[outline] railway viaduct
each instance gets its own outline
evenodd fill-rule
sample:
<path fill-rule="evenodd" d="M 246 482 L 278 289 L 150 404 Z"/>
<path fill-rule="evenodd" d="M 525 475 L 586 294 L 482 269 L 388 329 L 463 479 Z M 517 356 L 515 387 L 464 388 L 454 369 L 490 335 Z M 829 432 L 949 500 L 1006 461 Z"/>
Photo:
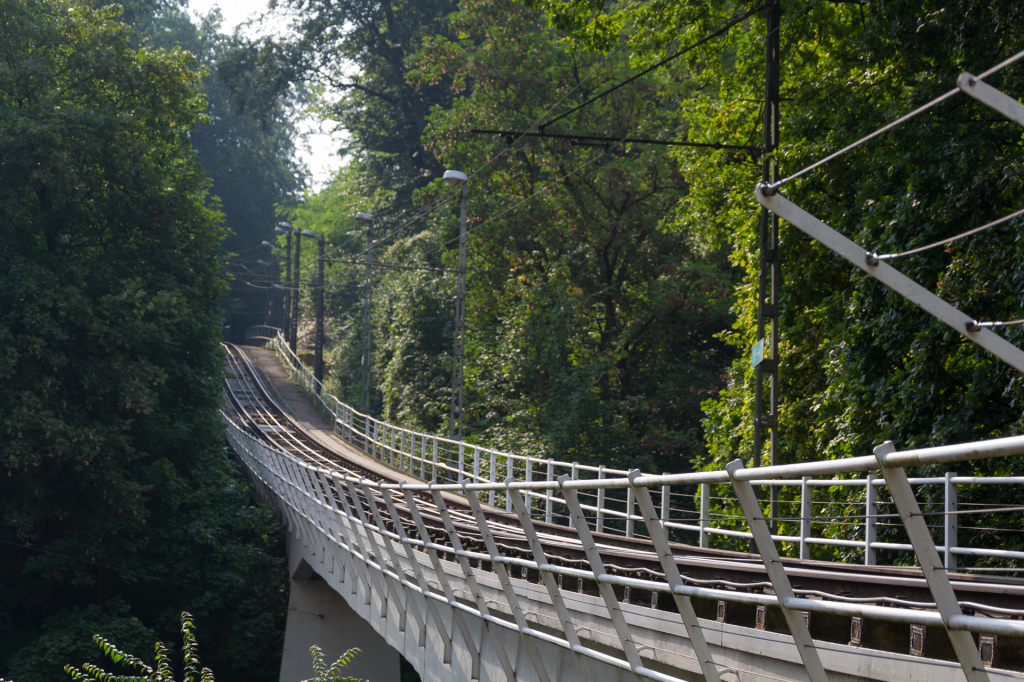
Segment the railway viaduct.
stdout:
<path fill-rule="evenodd" d="M 1024 478 L 969 479 L 955 475 L 956 462 L 1024 453 L 1024 436 L 898 453 L 889 442 L 858 458 L 747 470 L 738 461 L 721 471 L 656 476 L 518 456 L 399 428 L 364 415 L 328 395 L 271 329 L 264 348 L 228 346 L 225 415 L 226 437 L 262 496 L 277 507 L 287 523 L 291 593 L 281 681 L 296 682 L 310 676 L 309 645 L 319 644 L 331 660 L 350 646 L 363 649 L 348 671 L 376 682 L 397 681 L 400 653 L 425 680 L 590 682 L 594 680 L 825 681 L 998 681 L 1024 678 L 1024 580 L 1012 576 L 1024 553 L 957 544 L 957 490 L 964 485 L 1020 485 Z M 781 536 L 762 509 L 757 492 L 771 486 L 796 492 L 790 522 L 800 532 Z M 852 532 L 836 532 L 836 519 L 821 512 L 821 491 L 860 486 Z M 860 563 L 830 563 L 809 558 L 816 544 L 859 550 Z M 997 557 L 1011 567 L 1001 572 L 958 568 L 958 557 Z M 941 464 L 949 473 L 932 479 L 908 478 L 905 467 Z M 913 567 L 880 566 L 879 557 L 896 552 L 917 559 Z M 732 537 L 757 553 L 714 549 L 716 541 Z M 939 508 L 919 501 L 927 487 L 941 491 Z"/>

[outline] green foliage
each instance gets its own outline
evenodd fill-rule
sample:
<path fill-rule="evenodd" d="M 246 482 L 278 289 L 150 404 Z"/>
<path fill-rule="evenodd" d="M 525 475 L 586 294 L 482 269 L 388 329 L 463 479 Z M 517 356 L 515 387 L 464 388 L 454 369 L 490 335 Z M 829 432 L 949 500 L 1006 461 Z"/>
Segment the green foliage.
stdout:
<path fill-rule="evenodd" d="M 1020 376 L 986 353 L 823 248 L 783 224 L 780 253 L 782 266 L 780 460 L 791 462 L 861 455 L 886 438 L 905 449 L 1017 434 L 1022 426 Z M 952 88 L 960 71 L 979 72 L 1024 47 L 1024 10 L 1014 2 L 952 2 L 941 7 L 913 0 L 896 0 L 866 4 L 783 2 L 781 147 L 776 154 L 785 177 Z M 961 95 L 787 186 L 783 191 L 791 199 L 871 251 L 894 252 L 932 242 L 1018 209 L 1024 173 L 1018 158 L 1022 140 L 1019 128 Z M 747 357 L 756 338 L 757 206 L 750 194 L 761 168 L 725 152 L 682 150 L 674 153 L 690 190 L 676 213 L 675 226 L 699 226 L 708 242 L 731 245 L 731 262 L 745 273 L 734 294 L 735 325 L 722 338 L 739 351 L 724 391 L 705 403 L 709 456 L 701 465 L 718 468 L 737 456 L 750 461 L 754 373 Z M 692 138 L 746 145 L 760 139 L 765 24 L 756 16 L 680 60 L 676 73 L 693 88 L 678 109 Z M 1024 288 L 1019 222 L 895 263 L 896 267 L 978 319 L 1019 319 Z M 686 45 L 744 9 L 730 2 L 694 3 L 683 0 L 657 6 L 662 18 L 692 16 L 678 44 Z M 669 46 L 662 27 L 632 40 L 640 61 L 651 61 Z M 1024 68 L 1017 65 L 990 80 L 996 86 L 1019 97 L 1024 90 Z M 960 464 L 959 473 L 992 473 L 1019 468 L 1018 461 Z M 606 10 L 640 25 L 651 9 Z M 1015 344 L 1024 340 L 1020 327 L 1000 331 Z M 593 9 L 561 4 L 584 20 Z M 978 522 L 980 539 L 984 526 L 1017 527 L 1005 519 L 997 523 Z M 576 28 L 573 39 L 586 42 L 585 30 Z"/>
<path fill-rule="evenodd" d="M 217 72 L 229 85 L 236 104 L 260 118 L 267 114 L 266 105 L 291 87 L 305 86 L 313 96 L 312 110 L 347 132 L 351 140 L 344 151 L 352 153 L 362 172 L 377 185 L 395 193 L 387 213 L 402 215 L 413 209 L 413 193 L 442 172 L 440 164 L 421 146 L 420 137 L 432 106 L 446 106 L 451 100 L 447 89 L 441 84 L 407 82 L 405 62 L 424 39 L 447 31 L 444 19 L 456 6 L 449 0 L 388 0 L 384 2 L 307 0 L 275 0 L 270 6 L 290 12 L 293 40 L 267 38 L 251 43 L 238 43 L 221 61 Z"/>
<path fill-rule="evenodd" d="M 63 668 L 72 679 L 78 682 L 171 682 L 175 679 L 167 649 L 160 641 L 155 644 L 155 668 L 136 657 L 119 649 L 107 639 L 99 635 L 94 635 L 92 639 L 103 652 L 103 656 L 115 664 L 128 669 L 137 674 L 119 675 L 105 671 L 96 664 L 84 663 L 80 669 L 68 664 Z M 181 615 L 181 629 L 183 640 L 183 673 L 182 682 L 214 682 L 214 675 L 209 668 L 202 667 L 198 657 L 198 645 L 193 631 L 194 625 L 190 614 L 184 611 Z"/>
<path fill-rule="evenodd" d="M 361 650 L 357 648 L 351 648 L 343 654 L 329 667 L 325 664 L 322 651 L 316 644 L 309 649 L 313 658 L 313 668 L 314 676 L 304 682 L 361 682 L 356 678 L 349 676 L 342 677 L 344 670 Z"/>
<path fill-rule="evenodd" d="M 218 414 L 222 365 L 217 299 L 222 290 L 219 213 L 207 206 L 207 178 L 196 161 L 189 137 L 204 111 L 195 60 L 184 51 L 140 48 L 112 8 L 96 10 L 69 0 L 7 0 L 0 5 L 0 214 L 0 434 L 0 673 L 26 681 L 54 679 L 64 661 L 30 655 L 41 646 L 61 647 L 73 624 L 116 622 L 164 633 L 173 630 L 182 603 L 214 626 L 215 661 L 243 680 L 268 679 L 276 654 L 271 649 L 283 626 L 285 580 L 275 514 L 253 505 L 224 448 Z"/>
<path fill-rule="evenodd" d="M 181 48 L 196 56 L 198 70 L 202 76 L 201 89 L 206 103 L 205 116 L 193 129 L 189 137 L 199 162 L 211 177 L 211 192 L 224 215 L 224 223 L 229 233 L 222 246 L 236 255 L 231 266 L 231 287 L 222 296 L 228 339 L 241 342 L 247 327 L 265 322 L 267 291 L 259 289 L 268 279 L 276 279 L 274 270 L 255 271 L 257 260 L 271 261 L 270 254 L 259 246 L 263 240 L 273 240 L 278 210 L 295 204 L 303 187 L 304 170 L 295 162 L 295 106 L 287 92 L 267 100 L 261 122 L 235 110 L 224 82 L 215 76 L 220 64 L 236 49 L 242 39 L 220 33 L 221 17 L 217 9 L 196 23 L 185 11 L 166 9 L 146 25 L 143 44 L 170 49 Z"/>
<path fill-rule="evenodd" d="M 725 326 L 729 273 L 721 253 L 706 249 L 692 228 L 667 229 L 662 217 L 673 214 L 689 185 L 660 148 L 640 145 L 573 146 L 567 142 L 523 140 L 506 152 L 504 141 L 466 135 L 469 128 L 525 129 L 555 101 L 581 101 L 631 73 L 627 57 L 615 53 L 606 60 L 579 47 L 566 47 L 541 14 L 510 1 L 465 2 L 451 20 L 455 41 L 437 38 L 424 46 L 409 77 L 424 80 L 451 78 L 467 92 L 448 110 L 435 112 L 426 135 L 428 147 L 451 168 L 472 168 L 481 159 L 502 157 L 471 180 L 467 347 L 470 423 L 476 438 L 521 452 L 656 470 L 680 470 L 700 444 L 700 401 L 712 392 L 726 356 L 713 334 Z M 684 137 L 678 114 L 658 102 L 679 97 L 684 90 L 661 73 L 592 104 L 555 127 L 567 131 L 615 137 Z M 441 214 L 438 231 L 452 268 L 456 220 Z M 503 210 L 525 200 L 524 205 L 509 213 Z"/>

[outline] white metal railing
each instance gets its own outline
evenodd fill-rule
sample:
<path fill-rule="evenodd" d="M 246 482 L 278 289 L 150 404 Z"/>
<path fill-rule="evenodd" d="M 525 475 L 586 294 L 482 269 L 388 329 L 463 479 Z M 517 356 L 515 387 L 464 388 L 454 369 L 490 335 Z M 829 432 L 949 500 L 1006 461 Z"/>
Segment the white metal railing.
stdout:
<path fill-rule="evenodd" d="M 523 489 L 526 504 L 537 519 L 567 525 L 567 503 L 552 484 L 563 474 L 574 480 L 596 481 L 627 476 L 625 470 L 518 455 L 399 427 L 364 414 L 330 395 L 277 333 L 270 344 L 298 385 L 332 419 L 337 435 L 369 455 L 412 476 L 441 483 L 494 483 L 509 479 L 550 484 L 546 489 Z M 864 565 L 877 565 L 880 552 L 911 552 L 912 544 L 888 536 L 901 534 L 891 499 L 879 499 L 879 491 L 889 492 L 885 480 L 871 473 L 864 478 L 759 478 L 751 482 L 755 488 L 774 487 L 780 489 L 780 508 L 787 504 L 792 511 L 776 521 L 779 528 L 790 532 L 771 535 L 776 542 L 789 543 L 782 549 L 799 558 L 811 558 L 813 546 L 859 551 Z M 732 527 L 743 519 L 733 490 L 711 483 L 693 483 L 662 487 L 651 492 L 666 528 L 676 531 L 672 539 L 688 540 L 702 547 L 712 547 L 714 538 L 750 540 L 751 532 Z M 951 472 L 942 477 L 910 478 L 908 483 L 923 489 L 941 487 L 933 509 L 927 509 L 946 569 L 957 568 L 957 556 L 1024 560 L 1024 550 L 962 546 L 960 519 L 988 512 L 986 508 L 958 509 L 959 486 L 1023 485 L 1024 477 L 963 477 Z M 580 503 L 595 531 L 629 536 L 647 535 L 631 489 L 592 488 L 579 491 Z M 499 486 L 480 494 L 484 502 L 512 511 L 512 502 Z M 821 500 L 821 494 L 839 488 L 856 490 L 837 499 Z"/>
<path fill-rule="evenodd" d="M 255 325 L 247 329 L 245 333 L 245 338 L 247 341 L 254 340 L 270 340 L 275 338 L 281 333 L 281 329 L 268 325 Z"/>
<path fill-rule="evenodd" d="M 574 479 L 564 474 L 554 481 L 509 480 L 502 483 L 464 479 L 460 482 L 400 484 L 375 483 L 314 465 L 253 438 L 243 427 L 226 418 L 228 440 L 256 480 L 270 491 L 295 532 L 318 532 L 340 548 L 349 568 L 363 570 L 369 599 L 371 582 L 378 595 L 392 595 L 418 624 L 427 622 L 410 594 L 422 594 L 429 612 L 439 603 L 451 606 L 456 621 L 468 615 L 484 620 L 503 666 L 509 662 L 495 629 L 515 630 L 523 640 L 540 680 L 550 679 L 532 641 L 540 639 L 574 652 L 583 679 L 593 679 L 584 665 L 588 659 L 627 670 L 639 678 L 675 682 L 681 678 L 649 669 L 641 657 L 642 647 L 624 619 L 613 585 L 667 594 L 673 598 L 705 678 L 721 679 L 690 600 L 696 597 L 780 608 L 810 680 L 824 682 L 828 677 L 802 611 L 946 628 L 965 676 L 973 682 L 990 679 L 971 633 L 1024 637 L 1023 621 L 964 615 L 962 607 L 1004 615 L 1005 608 L 958 602 L 904 468 L 1024 454 L 1024 437 L 899 452 L 887 441 L 870 456 L 745 470 L 737 459 L 724 470 L 647 477 L 639 472 L 597 480 Z M 935 603 L 899 606 L 899 600 L 862 600 L 793 588 L 754 492 L 754 485 L 775 475 L 780 480 L 800 476 L 800 485 L 814 485 L 816 477 L 880 471 L 922 572 Z M 748 590 L 713 589 L 680 574 L 668 540 L 668 527 L 652 496 L 667 487 L 698 484 L 731 486 L 739 502 L 744 524 L 763 561 L 768 581 L 750 585 Z M 604 566 L 579 494 L 600 491 L 629 491 L 664 572 L 648 580 L 609 573 Z M 581 643 L 566 606 L 558 575 L 595 581 L 619 640 L 619 652 L 614 655 Z M 550 564 L 523 495 L 532 494 L 543 499 L 557 491 L 590 564 L 586 570 Z M 561 637 L 529 627 L 507 572 L 513 565 L 537 570 L 562 625 Z M 533 561 L 501 554 L 479 498 L 504 493 L 529 545 Z M 465 495 L 487 552 L 464 551 L 441 493 L 447 491 Z M 503 588 L 506 604 L 483 598 L 469 561 L 489 562 Z M 444 523 L 450 542 L 441 545 L 428 534 L 419 509 L 424 505 Z M 466 583 L 475 607 L 456 600 L 449 579 Z M 438 556 L 453 557 L 460 569 L 444 568 Z M 426 551 L 434 570 L 430 572 L 415 556 Z M 396 508 L 395 499 L 407 509 L 404 518 Z M 411 523 L 417 530 L 415 538 L 405 530 Z M 942 477 L 942 484 L 951 484 L 956 477 Z M 414 493 L 428 494 L 430 503 Z M 510 681 L 516 675 L 506 666 Z M 451 637 L 442 625 L 442 637 Z"/>

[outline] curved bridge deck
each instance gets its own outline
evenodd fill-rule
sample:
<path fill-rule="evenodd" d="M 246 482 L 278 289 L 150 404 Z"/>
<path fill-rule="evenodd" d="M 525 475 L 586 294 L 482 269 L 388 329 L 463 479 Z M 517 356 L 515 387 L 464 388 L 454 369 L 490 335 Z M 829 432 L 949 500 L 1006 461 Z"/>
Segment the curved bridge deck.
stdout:
<path fill-rule="evenodd" d="M 290 531 L 289 555 L 293 576 L 320 578 L 426 679 L 535 680 L 893 680 L 998 680 L 1021 676 L 1024 610 L 1024 581 L 942 570 L 940 579 L 918 569 L 829 563 L 779 557 L 750 486 L 735 469 L 724 474 L 740 496 L 759 554 L 747 554 L 671 543 L 650 491 L 666 491 L 674 478 L 630 476 L 630 480 L 534 482 L 510 485 L 482 483 L 467 472 L 461 483 L 429 485 L 410 475 L 417 465 L 392 467 L 336 435 L 338 415 L 326 419 L 300 391 L 271 350 L 229 348 L 228 439 L 263 494 L 282 511 Z M 581 497 L 603 487 L 628 490 L 649 539 L 601 533 Z M 926 548 L 918 537 L 914 547 L 925 565 L 944 567 L 929 536 Z M 568 512 L 563 522 L 551 512 L 552 489 Z M 368 429 L 360 444 L 376 451 L 379 437 Z M 898 486 L 897 465 L 881 469 Z"/>

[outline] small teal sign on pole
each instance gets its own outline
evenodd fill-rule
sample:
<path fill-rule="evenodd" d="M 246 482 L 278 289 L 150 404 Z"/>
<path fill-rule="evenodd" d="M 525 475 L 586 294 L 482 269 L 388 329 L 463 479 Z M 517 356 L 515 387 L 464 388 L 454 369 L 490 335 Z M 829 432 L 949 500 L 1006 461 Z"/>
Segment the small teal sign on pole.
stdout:
<path fill-rule="evenodd" d="M 752 367 L 756 367 L 764 360 L 764 339 L 762 338 L 755 343 L 752 349 L 751 359 L 752 363 Z"/>

